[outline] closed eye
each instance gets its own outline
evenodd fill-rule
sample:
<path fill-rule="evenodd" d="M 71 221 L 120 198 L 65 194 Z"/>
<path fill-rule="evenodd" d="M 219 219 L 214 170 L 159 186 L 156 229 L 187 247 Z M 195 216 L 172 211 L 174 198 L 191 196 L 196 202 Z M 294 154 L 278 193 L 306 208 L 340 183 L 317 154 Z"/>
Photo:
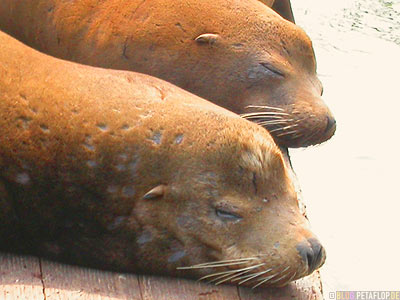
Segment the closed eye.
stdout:
<path fill-rule="evenodd" d="M 215 209 L 216 215 L 220 218 L 225 221 L 239 221 L 243 218 L 242 217 L 234 213 L 226 211 L 227 210 L 217 209 L 219 208 Z"/>
<path fill-rule="evenodd" d="M 264 62 L 260 63 L 260 65 L 261 65 L 268 70 L 276 75 L 283 77 L 285 77 L 284 73 L 280 71 L 268 63 Z"/>

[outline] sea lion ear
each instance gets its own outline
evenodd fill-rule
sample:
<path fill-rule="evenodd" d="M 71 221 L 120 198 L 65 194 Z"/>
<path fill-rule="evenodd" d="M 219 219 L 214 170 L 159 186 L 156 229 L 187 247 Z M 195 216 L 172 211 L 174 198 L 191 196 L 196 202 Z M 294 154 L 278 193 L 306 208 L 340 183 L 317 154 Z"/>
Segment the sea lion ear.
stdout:
<path fill-rule="evenodd" d="M 163 196 L 165 192 L 166 186 L 161 184 L 155 187 L 148 192 L 143 196 L 143 199 L 148 200 L 157 198 Z"/>
<path fill-rule="evenodd" d="M 195 41 L 200 44 L 209 44 L 211 45 L 215 43 L 221 37 L 217 34 L 207 33 L 203 34 L 202 34 L 195 38 Z"/>

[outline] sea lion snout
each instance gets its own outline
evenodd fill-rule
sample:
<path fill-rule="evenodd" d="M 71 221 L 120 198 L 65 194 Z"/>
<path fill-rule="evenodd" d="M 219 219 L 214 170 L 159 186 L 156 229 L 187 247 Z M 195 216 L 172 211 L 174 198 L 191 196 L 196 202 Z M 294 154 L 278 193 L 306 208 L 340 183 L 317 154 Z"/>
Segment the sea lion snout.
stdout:
<path fill-rule="evenodd" d="M 336 119 L 332 116 L 334 115 L 328 115 L 327 118 L 327 125 L 325 131 L 328 134 L 332 134 L 332 136 L 336 129 Z"/>
<path fill-rule="evenodd" d="M 310 238 L 305 240 L 298 244 L 296 248 L 298 251 L 302 259 L 308 267 L 308 272 L 309 274 L 321 266 L 324 262 L 326 257 L 326 253 L 324 248 L 321 244 L 318 239 L 314 238 Z"/>

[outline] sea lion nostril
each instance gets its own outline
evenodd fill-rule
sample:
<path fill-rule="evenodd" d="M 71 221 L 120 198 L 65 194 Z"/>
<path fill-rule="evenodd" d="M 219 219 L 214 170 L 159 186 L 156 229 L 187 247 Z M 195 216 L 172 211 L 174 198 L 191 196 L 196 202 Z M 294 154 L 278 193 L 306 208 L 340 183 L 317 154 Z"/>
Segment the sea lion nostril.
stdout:
<path fill-rule="evenodd" d="M 308 266 L 309 273 L 310 273 L 320 266 L 323 260 L 324 256 L 324 251 L 322 246 L 317 239 L 313 238 L 311 238 L 306 241 L 304 241 L 300 243 L 296 247 L 299 253 L 303 260 Z"/>
<path fill-rule="evenodd" d="M 322 262 L 325 257 L 324 250 L 321 244 L 318 240 L 314 238 L 312 238 L 308 239 L 308 241 L 311 245 L 312 251 L 313 249 L 314 256 L 313 269 L 319 268 Z"/>
<path fill-rule="evenodd" d="M 299 244 L 296 247 L 303 261 L 307 264 L 309 269 L 311 270 L 314 259 L 314 254 L 313 250 L 308 242 L 303 242 Z"/>
<path fill-rule="evenodd" d="M 330 132 L 330 131 L 335 129 L 336 127 L 336 121 L 334 117 L 332 116 L 327 116 L 327 125 L 325 131 L 326 132 Z"/>

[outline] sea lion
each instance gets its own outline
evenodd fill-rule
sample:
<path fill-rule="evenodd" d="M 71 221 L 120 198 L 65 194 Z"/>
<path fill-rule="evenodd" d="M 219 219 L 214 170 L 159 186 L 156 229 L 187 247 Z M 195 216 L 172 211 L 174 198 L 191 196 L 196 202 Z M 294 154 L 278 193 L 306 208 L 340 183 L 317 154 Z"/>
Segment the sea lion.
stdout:
<path fill-rule="evenodd" d="M 302 147 L 320 143 L 330 138 L 335 132 L 335 121 L 327 106 L 321 101 L 322 86 L 316 75 L 316 63 L 311 41 L 304 31 L 291 22 L 285 20 L 268 7 L 258 0 L 215 0 L 209 1 L 187 0 L 168 1 L 164 0 L 101 0 L 68 1 L 54 0 L 3 0 L 0 4 L 0 28 L 33 47 L 39 50 L 57 57 L 85 64 L 115 69 L 136 71 L 164 79 L 262 125 L 267 128 L 280 145 L 288 147 Z"/>
<path fill-rule="evenodd" d="M 266 5 L 270 7 L 276 12 L 284 18 L 294 23 L 295 23 L 295 21 L 292 9 L 290 0 L 258 0 L 260 1 Z"/>
<path fill-rule="evenodd" d="M 209 279 L 251 285 L 282 285 L 309 274 L 324 263 L 325 250 L 309 229 L 307 221 L 299 210 L 298 200 L 280 151 L 267 131 L 235 114 L 168 83 L 144 74 L 95 68 L 61 60 L 39 53 L 1 32 L 0 40 L 0 206 L 12 208 L 0 215 L 1 232 L 19 233 L 19 249 L 67 262 L 112 270 Z M 0 235 L 0 248 L 7 247 L 11 237 Z"/>

